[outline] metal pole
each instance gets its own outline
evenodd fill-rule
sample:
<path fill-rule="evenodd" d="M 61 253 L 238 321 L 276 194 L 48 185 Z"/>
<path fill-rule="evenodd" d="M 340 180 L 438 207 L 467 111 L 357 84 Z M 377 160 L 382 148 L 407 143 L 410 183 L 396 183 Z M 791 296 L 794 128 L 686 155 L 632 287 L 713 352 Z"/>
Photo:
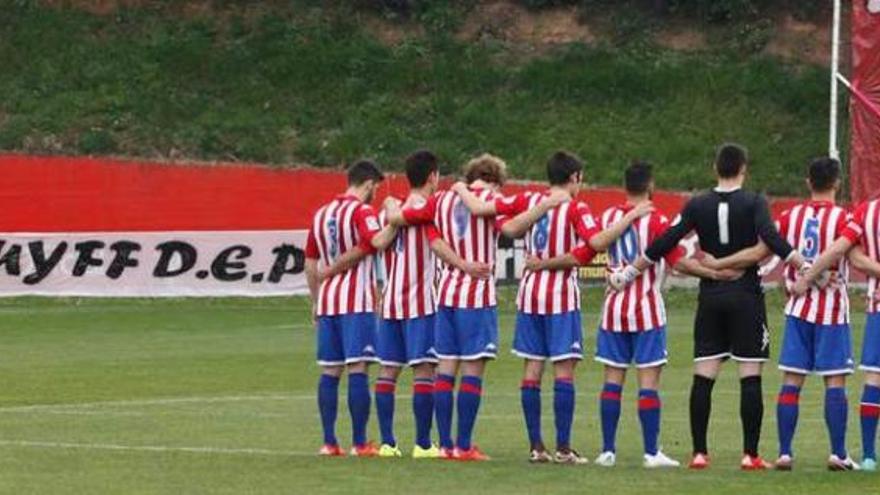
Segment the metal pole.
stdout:
<path fill-rule="evenodd" d="M 838 145 L 837 133 L 838 127 L 838 85 L 837 78 L 839 71 L 840 26 L 841 10 L 841 0 L 834 0 L 833 26 L 832 29 L 832 52 L 830 86 L 830 105 L 829 128 L 829 157 L 839 160 L 840 155 Z"/>

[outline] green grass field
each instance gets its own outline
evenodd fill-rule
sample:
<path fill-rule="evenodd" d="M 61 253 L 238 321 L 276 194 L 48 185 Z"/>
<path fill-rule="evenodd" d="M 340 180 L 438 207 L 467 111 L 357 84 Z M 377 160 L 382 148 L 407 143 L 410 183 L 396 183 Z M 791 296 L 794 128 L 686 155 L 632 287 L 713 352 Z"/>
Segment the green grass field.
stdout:
<path fill-rule="evenodd" d="M 610 470 L 594 467 L 531 466 L 525 462 L 526 448 L 518 395 L 520 361 L 505 353 L 490 368 L 475 439 L 495 459 L 482 465 L 431 461 L 356 459 L 320 459 L 314 456 L 321 440 L 314 395 L 317 368 L 313 361 L 314 343 L 305 298 L 164 300 L 49 299 L 21 298 L 0 301 L 0 493 L 538 493 L 770 493 L 865 493 L 876 489 L 878 476 L 865 473 L 829 473 L 823 469 L 828 447 L 822 416 L 820 383 L 812 379 L 805 391 L 795 447 L 799 462 L 795 473 L 741 473 L 737 468 L 741 442 L 738 414 L 738 385 L 729 367 L 717 387 L 710 441 L 715 463 L 708 472 L 669 471 L 649 473 L 640 467 L 641 444 L 632 383 L 627 383 L 620 431 L 618 467 Z M 687 396 L 690 379 L 691 325 L 696 293 L 676 290 L 670 294 L 670 364 L 664 376 L 662 445 L 667 453 L 684 461 L 689 451 Z M 600 384 L 600 366 L 586 360 L 576 383 L 579 393 L 574 445 L 593 458 L 600 445 L 596 398 Z M 774 398 L 780 378 L 772 369 L 766 374 L 763 452 L 772 458 L 776 445 Z M 860 453 L 856 409 L 860 376 L 850 388 L 849 446 L 856 456 Z M 398 435 L 404 447 L 413 443 L 408 396 L 398 398 Z M 512 335 L 512 292 L 502 291 L 502 348 L 508 350 Z M 584 319 L 591 342 L 598 309 L 598 288 L 586 290 Z M 777 350 L 781 316 L 781 299 L 775 294 L 768 299 Z M 349 437 L 344 397 L 340 403 L 341 439 Z M 858 303 L 853 313 L 858 344 L 864 319 Z M 552 414 L 545 399 L 545 434 L 552 439 Z M 371 435 L 377 436 L 375 417 L 371 418 Z M 398 388 L 408 394 L 409 378 Z"/>

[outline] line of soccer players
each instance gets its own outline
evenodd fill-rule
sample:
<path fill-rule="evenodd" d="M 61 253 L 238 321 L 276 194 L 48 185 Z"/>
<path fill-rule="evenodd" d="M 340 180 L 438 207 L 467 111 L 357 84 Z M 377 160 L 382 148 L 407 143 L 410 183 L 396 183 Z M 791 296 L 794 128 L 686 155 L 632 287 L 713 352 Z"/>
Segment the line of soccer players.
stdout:
<path fill-rule="evenodd" d="M 322 370 L 318 388 L 318 403 L 324 434 L 323 456 L 344 456 L 335 433 L 340 376 L 348 372 L 348 403 L 353 429 L 351 456 L 401 457 L 393 431 L 396 380 L 405 365 L 413 369 L 412 407 L 417 431 L 412 457 L 477 461 L 490 459 L 472 441 L 486 364 L 498 354 L 498 337 L 494 267 L 498 235 L 525 239 L 527 266 L 519 285 L 513 353 L 525 361 L 520 398 L 530 447 L 529 461 L 583 464 L 588 461 L 570 446 L 575 405 L 574 373 L 583 350 L 577 266 L 589 263 L 598 251 L 608 251 L 608 284 L 596 342 L 595 359 L 606 367 L 600 401 L 603 447 L 595 463 L 612 467 L 616 461 L 615 440 L 626 368 L 635 363 L 639 385 L 638 406 L 643 435 L 645 468 L 679 466 L 659 449 L 661 371 L 666 362 L 666 314 L 661 289 L 668 268 L 701 278 L 700 306 L 695 327 L 695 369 L 690 404 L 693 455 L 689 467 L 699 469 L 710 465 L 706 440 L 713 382 L 727 357 L 739 363 L 744 444 L 743 470 L 772 467 L 757 454 L 763 408 L 760 377 L 763 363 L 769 357 L 769 338 L 757 264 L 773 252 L 786 261 L 787 319 L 780 364 L 785 376 L 777 407 L 780 447 L 777 469 L 792 469 L 791 441 L 797 420 L 799 391 L 806 375 L 814 371 L 826 381 L 825 417 L 831 439 L 830 469 L 858 469 L 845 449 L 846 415 L 845 376 L 853 371 L 844 255 L 869 276 L 870 307 L 861 367 L 868 373 L 861 406 L 864 468 L 875 469 L 874 442 L 880 408 L 880 325 L 877 281 L 880 277 L 880 205 L 876 200 L 860 208 L 855 219 L 834 203 L 841 168 L 835 160 L 819 159 L 810 164 L 808 179 L 813 199 L 782 214 L 774 228 L 764 198 L 741 190 L 749 161 L 745 150 L 733 144 L 720 147 L 714 166 L 720 187 L 690 200 L 674 225 L 652 207 L 653 173 L 649 163 L 635 162 L 625 172 L 626 201 L 595 218 L 586 203 L 576 199 L 583 179 L 583 162 L 567 152 L 557 152 L 547 162 L 548 189 L 504 197 L 499 191 L 506 178 L 506 164 L 496 156 L 482 155 L 465 164 L 464 181 L 439 192 L 438 160 L 430 151 L 417 151 L 404 163 L 411 191 L 402 203 L 389 197 L 378 215 L 369 204 L 383 176 L 376 163 L 361 160 L 348 167 L 349 189 L 316 212 L 306 247 L 306 271 L 316 319 L 318 362 Z M 546 363 L 552 365 L 556 445 L 553 454 L 545 447 L 541 429 L 541 381 Z M 371 406 L 367 364 L 378 361 L 381 367 L 374 389 L 381 436 L 379 448 L 367 440 L 366 432 Z M 685 257 L 679 240 L 695 229 L 705 256 L 699 260 Z M 381 298 L 376 298 L 376 262 L 385 269 Z M 432 422 L 436 421 L 439 447 L 431 441 Z M 453 414 L 459 427 L 453 437 Z"/>

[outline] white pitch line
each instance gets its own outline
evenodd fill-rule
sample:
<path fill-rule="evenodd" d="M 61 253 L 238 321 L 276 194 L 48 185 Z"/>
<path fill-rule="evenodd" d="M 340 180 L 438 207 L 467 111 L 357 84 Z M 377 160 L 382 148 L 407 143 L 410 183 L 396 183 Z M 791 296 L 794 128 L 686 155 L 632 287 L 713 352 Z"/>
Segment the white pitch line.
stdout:
<path fill-rule="evenodd" d="M 78 443 L 17 440 L 0 440 L 0 446 L 32 448 L 59 449 L 76 449 L 122 451 L 147 452 L 157 452 L 161 453 L 176 452 L 207 454 L 238 455 L 286 456 L 307 457 L 313 457 L 317 454 L 298 451 L 287 451 L 256 448 L 238 448 L 157 446 L 153 445 L 133 445 Z"/>

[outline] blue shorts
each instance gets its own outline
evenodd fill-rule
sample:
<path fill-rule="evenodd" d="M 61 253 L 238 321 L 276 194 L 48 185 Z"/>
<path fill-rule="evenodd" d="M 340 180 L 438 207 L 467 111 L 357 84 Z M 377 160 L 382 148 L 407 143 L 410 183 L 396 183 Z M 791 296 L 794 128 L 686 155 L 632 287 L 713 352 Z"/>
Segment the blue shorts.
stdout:
<path fill-rule="evenodd" d="M 437 355 L 440 359 L 475 360 L 496 358 L 498 344 L 498 328 L 496 307 L 474 309 L 439 306 L 436 314 L 435 341 L 434 347 Z"/>
<path fill-rule="evenodd" d="M 435 316 L 431 315 L 407 319 L 381 319 L 377 339 L 377 352 L 381 365 L 401 367 L 407 364 L 411 366 L 423 363 L 437 363 L 438 361 L 434 347 Z"/>
<path fill-rule="evenodd" d="M 600 328 L 597 333 L 597 340 L 595 360 L 609 366 L 617 368 L 626 368 L 633 362 L 637 368 L 646 368 L 664 365 L 668 362 L 666 338 L 666 327 L 662 326 L 651 330 L 635 332 L 616 332 Z"/>
<path fill-rule="evenodd" d="M 333 366 L 367 361 L 372 362 L 377 361 L 374 344 L 376 329 L 376 318 L 373 312 L 364 312 L 330 316 L 319 316 L 317 322 L 317 361 L 320 366 Z"/>
<path fill-rule="evenodd" d="M 799 374 L 804 374 L 814 373 L 821 376 L 847 374 L 852 373 L 854 366 L 851 339 L 851 331 L 848 324 L 832 325 L 814 324 L 792 316 L 786 316 L 786 321 L 782 347 L 779 360 L 779 370 Z"/>
<path fill-rule="evenodd" d="M 866 322 L 865 331 L 863 339 L 860 369 L 871 372 L 880 373 L 880 312 L 868 313 Z"/>
<path fill-rule="evenodd" d="M 545 315 L 517 312 L 513 348 L 513 354 L 525 359 L 559 361 L 583 358 L 583 341 L 580 310 L 575 310 L 564 313 Z"/>

